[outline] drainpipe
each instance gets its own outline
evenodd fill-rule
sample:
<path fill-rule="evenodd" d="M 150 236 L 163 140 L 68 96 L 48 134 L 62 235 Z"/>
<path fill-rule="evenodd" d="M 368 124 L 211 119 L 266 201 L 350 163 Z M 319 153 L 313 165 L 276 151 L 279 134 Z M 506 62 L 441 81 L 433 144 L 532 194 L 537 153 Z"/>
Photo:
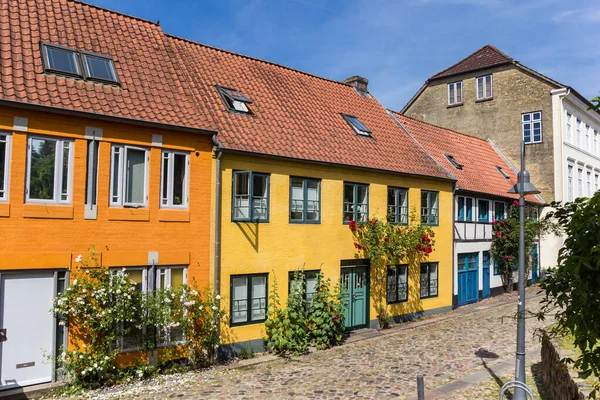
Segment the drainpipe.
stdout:
<path fill-rule="evenodd" d="M 215 205 L 215 233 L 214 256 L 214 291 L 215 299 L 220 293 L 220 252 L 221 248 L 220 244 L 221 236 L 221 213 L 222 209 L 221 198 L 221 166 L 222 146 L 218 140 L 217 135 L 216 134 L 212 136 L 213 145 L 213 150 L 216 154 L 216 183 L 215 188 L 216 192 Z M 218 322 L 215 327 L 216 333 L 219 336 L 220 325 Z M 220 307 L 220 300 L 216 300 L 217 307 Z M 217 355 L 217 349 L 215 349 L 215 358 Z"/>
<path fill-rule="evenodd" d="M 452 309 L 456 308 L 454 301 L 455 269 L 458 265 L 455 265 L 455 254 L 456 250 L 455 233 L 454 235 L 455 229 L 455 221 L 456 205 L 455 196 L 458 188 L 455 182 L 453 185 L 452 200 L 452 225 L 451 223 L 452 231 L 452 238 L 451 236 L 452 244 L 452 259 L 451 263 L 452 267 L 452 282 L 451 297 Z"/>

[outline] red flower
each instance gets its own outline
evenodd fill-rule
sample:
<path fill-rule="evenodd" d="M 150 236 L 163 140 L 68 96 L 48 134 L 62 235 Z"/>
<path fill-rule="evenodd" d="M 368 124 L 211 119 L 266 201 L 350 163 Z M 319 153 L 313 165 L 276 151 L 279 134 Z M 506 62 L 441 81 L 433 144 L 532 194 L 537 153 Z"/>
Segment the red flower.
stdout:
<path fill-rule="evenodd" d="M 384 242 L 389 243 L 390 241 L 390 239 L 386 237 L 385 239 L 384 237 Z"/>
<path fill-rule="evenodd" d="M 513 204 L 516 206 L 519 206 L 519 201 L 518 200 L 514 200 Z"/>
<path fill-rule="evenodd" d="M 497 221 L 496 220 L 492 220 L 492 225 L 496 225 Z"/>
<path fill-rule="evenodd" d="M 498 230 L 496 233 L 496 237 L 501 237 L 502 235 Z"/>
<path fill-rule="evenodd" d="M 355 220 L 351 220 L 349 223 L 349 227 L 352 232 L 354 232 L 356 229 L 356 222 Z"/>
<path fill-rule="evenodd" d="M 339 315 L 335 315 L 332 319 L 334 323 L 338 323 L 337 322 L 339 319 L 340 318 Z"/>

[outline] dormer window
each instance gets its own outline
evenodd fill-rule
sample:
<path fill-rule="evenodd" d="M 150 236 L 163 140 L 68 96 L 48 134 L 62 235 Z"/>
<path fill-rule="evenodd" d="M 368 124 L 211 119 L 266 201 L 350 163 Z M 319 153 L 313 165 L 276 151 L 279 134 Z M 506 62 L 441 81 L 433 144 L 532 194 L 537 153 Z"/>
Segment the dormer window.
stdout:
<path fill-rule="evenodd" d="M 118 82 L 114 67 L 113 60 L 108 57 L 100 55 L 86 53 L 82 53 L 83 64 L 86 72 L 86 77 L 90 79 L 97 79 L 105 81 Z"/>
<path fill-rule="evenodd" d="M 453 156 L 448 154 L 444 154 L 445 156 L 455 169 L 462 170 L 463 168 L 463 164 L 459 163 Z"/>
<path fill-rule="evenodd" d="M 370 136 L 372 132 L 372 131 L 355 116 L 351 115 L 342 114 L 343 117 L 350 126 L 354 129 L 357 134 L 364 136 Z"/>
<path fill-rule="evenodd" d="M 63 47 L 45 44 L 42 44 L 42 51 L 45 70 L 47 71 L 63 73 L 80 76 L 82 75 L 80 69 L 78 58 L 78 54 L 75 50 Z"/>
<path fill-rule="evenodd" d="M 252 100 L 245 96 L 239 91 L 235 89 L 228 88 L 217 86 L 217 89 L 222 98 L 229 110 L 241 113 L 251 114 L 251 113 L 247 105 L 252 104 Z"/>
<path fill-rule="evenodd" d="M 495 167 L 502 176 L 506 179 L 510 179 L 510 176 L 499 166 L 495 166 Z"/>

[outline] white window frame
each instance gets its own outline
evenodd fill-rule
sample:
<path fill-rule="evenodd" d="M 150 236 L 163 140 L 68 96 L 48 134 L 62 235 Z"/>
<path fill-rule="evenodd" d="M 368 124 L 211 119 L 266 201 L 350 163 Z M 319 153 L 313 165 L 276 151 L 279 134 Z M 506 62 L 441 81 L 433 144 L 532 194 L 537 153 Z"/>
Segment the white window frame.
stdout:
<path fill-rule="evenodd" d="M 188 152 L 169 150 L 163 150 L 161 156 L 161 174 L 160 197 L 160 208 L 168 208 L 187 209 L 189 202 L 189 180 L 190 156 Z M 174 159 L 175 155 L 183 155 L 185 158 L 185 174 L 183 188 L 183 197 L 181 206 L 173 204 L 173 198 L 174 166 Z M 164 168 L 165 158 L 169 161 L 166 181 L 164 174 Z M 167 198 L 163 197 L 165 183 L 167 186 Z"/>
<path fill-rule="evenodd" d="M 118 276 L 123 276 L 125 272 L 128 273 L 131 271 L 142 271 L 142 288 L 141 293 L 148 293 L 148 267 L 144 266 L 145 267 L 133 267 L 111 268 L 114 274 Z M 125 348 L 124 343 L 123 337 L 120 333 L 116 340 L 116 347 L 120 353 L 125 353 L 138 351 L 142 349 L 142 347 L 137 347 Z M 147 326 L 144 325 L 142 329 L 142 333 L 144 336 L 147 332 Z"/>
<path fill-rule="evenodd" d="M 525 144 L 529 144 L 542 143 L 543 141 L 543 126 L 542 122 L 543 118 L 542 111 L 534 111 L 521 114 L 522 124 L 522 139 Z M 539 122 L 540 126 L 540 138 L 537 142 L 535 139 L 534 128 L 534 123 Z M 525 137 L 524 135 L 525 131 L 525 127 L 526 123 L 530 125 L 530 141 L 525 141 Z M 534 119 L 534 115 L 538 113 L 540 114 L 540 119 Z M 525 121 L 525 115 L 529 115 L 530 118 L 529 121 Z"/>
<path fill-rule="evenodd" d="M 584 189 L 583 182 L 583 166 L 578 166 L 578 173 L 577 180 L 578 178 L 577 187 L 577 197 L 583 197 L 583 187 Z"/>
<path fill-rule="evenodd" d="M 72 190 L 74 155 L 74 140 L 54 137 L 48 137 L 36 135 L 30 135 L 27 139 L 27 160 L 26 199 L 26 203 L 39 204 L 72 204 Z M 53 199 L 34 199 L 30 197 L 31 158 L 32 142 L 34 139 L 56 142 L 55 153 L 54 180 L 54 190 Z M 69 165 L 67 175 L 67 200 L 61 200 L 61 196 L 62 184 L 65 178 L 63 175 L 62 165 L 64 146 L 67 142 L 69 145 Z"/>
<path fill-rule="evenodd" d="M 111 149 L 111 169 L 109 193 L 109 201 L 110 206 L 116 206 L 140 208 L 147 207 L 148 200 L 149 166 L 149 150 L 145 148 L 141 147 L 117 144 L 112 144 Z M 126 185 L 125 172 L 125 162 L 128 150 L 144 151 L 145 153 L 144 189 L 143 202 L 141 203 L 129 203 L 125 201 L 125 189 Z M 118 176 L 117 201 L 113 200 L 114 195 L 113 194 L 115 168 L 118 168 Z M 119 163 L 115 167 L 114 158 L 114 154 L 118 148 L 120 152 Z"/>
<path fill-rule="evenodd" d="M 9 200 L 10 178 L 10 169 L 11 147 L 11 141 L 12 137 L 11 133 L 7 132 L 0 131 L 0 137 L 2 136 L 6 139 L 0 139 L 0 141 L 4 141 L 5 145 L 5 154 L 4 177 L 4 187 L 0 187 L 0 202 L 6 202 Z"/>
<path fill-rule="evenodd" d="M 493 79 L 492 74 L 488 74 L 490 75 L 481 76 L 476 78 L 476 88 L 475 86 L 476 94 L 476 99 L 478 100 L 482 100 L 489 99 L 493 98 Z M 486 97 L 486 81 L 488 77 L 490 81 L 490 95 Z M 480 81 L 482 82 L 483 88 L 483 96 L 479 97 L 479 89 Z"/>
<path fill-rule="evenodd" d="M 574 178 L 573 174 L 574 170 L 574 165 L 570 162 L 567 167 L 567 201 L 571 203 L 574 199 Z"/>
<path fill-rule="evenodd" d="M 172 288 L 172 269 L 183 269 L 183 284 L 187 286 L 188 280 L 188 270 L 187 266 L 181 265 L 173 265 L 171 266 L 155 266 L 155 279 L 154 283 L 155 289 L 153 290 L 158 290 Z M 171 328 L 167 327 L 164 331 L 157 330 L 157 342 L 159 348 L 169 347 L 175 345 L 183 344 L 185 341 L 185 337 L 180 341 L 173 341 L 171 335 Z M 165 279 L 165 288 L 161 287 L 159 275 L 164 273 Z"/>
<path fill-rule="evenodd" d="M 448 83 L 447 91 L 448 95 L 448 105 L 453 105 L 462 104 L 464 100 L 463 95 L 463 82 L 461 81 L 455 81 L 457 82 Z M 457 85 L 460 84 L 460 101 L 458 101 L 458 96 Z M 451 94 L 450 88 L 453 87 L 454 89 L 454 95 L 451 99 L 450 92 Z"/>
<path fill-rule="evenodd" d="M 594 171 L 594 179 L 595 177 L 594 186 L 594 192 L 598 191 L 598 190 L 600 187 L 600 172 L 598 171 Z"/>
<path fill-rule="evenodd" d="M 578 117 L 576 120 L 576 143 L 575 143 L 578 147 L 582 147 L 581 142 L 582 141 L 581 134 L 581 128 L 582 122 Z"/>
<path fill-rule="evenodd" d="M 572 115 L 568 112 L 566 112 L 566 140 L 567 142 L 572 144 L 573 143 L 572 130 L 572 125 L 571 121 L 572 119 Z"/>

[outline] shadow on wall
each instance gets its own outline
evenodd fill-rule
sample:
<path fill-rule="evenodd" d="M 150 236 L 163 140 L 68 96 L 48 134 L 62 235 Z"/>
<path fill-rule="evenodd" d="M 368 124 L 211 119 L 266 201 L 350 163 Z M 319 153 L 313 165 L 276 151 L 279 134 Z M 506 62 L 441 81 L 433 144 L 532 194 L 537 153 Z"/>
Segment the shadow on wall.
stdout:
<path fill-rule="evenodd" d="M 259 228 L 260 224 L 257 222 L 235 222 L 236 226 L 237 226 L 256 252 L 260 251 L 259 250 Z"/>

